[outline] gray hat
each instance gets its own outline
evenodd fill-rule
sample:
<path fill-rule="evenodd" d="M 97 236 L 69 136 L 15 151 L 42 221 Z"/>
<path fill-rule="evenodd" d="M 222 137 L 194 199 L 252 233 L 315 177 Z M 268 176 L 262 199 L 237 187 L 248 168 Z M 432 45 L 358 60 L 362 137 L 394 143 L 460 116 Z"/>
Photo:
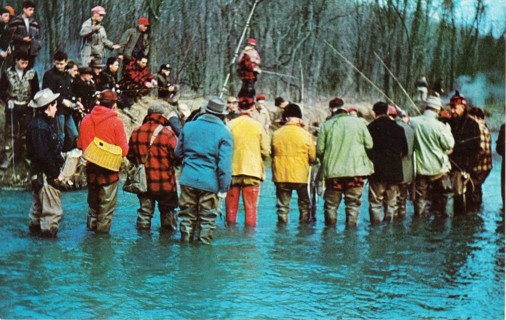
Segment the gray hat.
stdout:
<path fill-rule="evenodd" d="M 35 94 L 35 95 L 29 106 L 33 108 L 40 108 L 44 107 L 48 105 L 57 99 L 60 95 L 60 93 L 54 94 L 51 89 L 47 88 L 42 90 L 41 90 Z"/>
<path fill-rule="evenodd" d="M 439 111 L 442 107 L 441 99 L 439 97 L 433 96 L 429 96 L 425 102 L 426 107 Z"/>
<path fill-rule="evenodd" d="M 219 115 L 224 115 L 228 114 L 228 110 L 225 107 L 225 101 L 222 99 L 216 96 L 212 96 L 207 105 L 205 111 L 208 113 Z"/>
<path fill-rule="evenodd" d="M 149 105 L 148 110 L 148 115 L 155 113 L 165 115 L 168 113 L 169 109 L 169 105 L 167 102 L 159 101 L 158 102 L 154 102 Z"/>
<path fill-rule="evenodd" d="M 94 68 L 101 68 L 105 66 L 105 65 L 102 61 L 101 59 L 95 58 L 94 59 L 93 58 L 89 64 L 89 67 Z"/>

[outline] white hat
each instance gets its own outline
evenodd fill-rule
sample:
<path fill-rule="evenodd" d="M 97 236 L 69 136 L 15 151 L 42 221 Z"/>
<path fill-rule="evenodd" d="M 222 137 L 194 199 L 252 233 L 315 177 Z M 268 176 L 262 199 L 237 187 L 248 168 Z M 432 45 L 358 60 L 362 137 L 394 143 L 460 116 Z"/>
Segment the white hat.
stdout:
<path fill-rule="evenodd" d="M 56 100 L 60 95 L 60 93 L 54 94 L 51 89 L 47 88 L 42 90 L 41 90 L 35 94 L 35 95 L 29 106 L 33 108 L 41 108 L 46 106 Z"/>
<path fill-rule="evenodd" d="M 442 107 L 441 99 L 439 97 L 433 96 L 429 96 L 425 102 L 426 107 L 439 111 Z"/>
<path fill-rule="evenodd" d="M 182 103 L 180 105 L 179 103 L 178 109 L 184 116 L 186 120 L 189 116 L 190 116 L 191 112 L 189 108 L 186 104 Z"/>

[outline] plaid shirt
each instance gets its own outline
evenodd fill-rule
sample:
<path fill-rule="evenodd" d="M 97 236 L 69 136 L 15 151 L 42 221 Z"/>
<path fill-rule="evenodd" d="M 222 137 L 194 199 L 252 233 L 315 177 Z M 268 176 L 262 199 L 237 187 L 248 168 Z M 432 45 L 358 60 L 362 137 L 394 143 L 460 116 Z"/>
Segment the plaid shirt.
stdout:
<path fill-rule="evenodd" d="M 145 166 L 147 178 L 148 189 L 148 193 L 155 194 L 160 194 L 173 192 L 177 191 L 174 167 L 177 163 L 174 154 L 174 149 L 177 144 L 177 138 L 169 126 L 169 122 L 163 115 L 154 113 L 145 117 L 143 125 L 134 130 L 130 138 L 129 145 L 129 151 L 127 155 L 128 160 L 136 165 L 144 162 L 149 148 L 149 156 Z M 153 143 L 150 149 L 149 145 L 152 135 L 159 124 L 165 127 L 160 132 Z"/>
<path fill-rule="evenodd" d="M 88 162 L 86 166 L 87 179 L 87 183 L 91 185 L 97 185 L 101 186 L 108 185 L 115 182 L 119 181 L 119 173 L 100 167 L 90 162 Z"/>
<path fill-rule="evenodd" d="M 251 59 L 251 58 L 248 54 L 244 53 L 241 60 L 240 61 L 238 66 L 238 70 L 239 76 L 241 80 L 256 80 L 256 73 L 253 71 L 256 65 Z"/>
<path fill-rule="evenodd" d="M 154 78 L 153 74 L 150 73 L 147 67 L 142 68 L 137 64 L 137 60 L 132 59 L 128 66 L 126 67 L 123 78 L 121 79 L 120 84 L 121 89 L 125 91 L 124 94 L 131 97 L 142 96 L 148 94 L 150 90 L 146 88 L 145 83 L 153 80 Z"/>
<path fill-rule="evenodd" d="M 490 171 L 492 168 L 491 140 L 490 130 L 484 120 L 481 119 L 477 121 L 479 125 L 480 131 L 480 152 L 479 156 L 478 163 L 473 169 L 473 172 L 477 172 L 475 173 Z"/>

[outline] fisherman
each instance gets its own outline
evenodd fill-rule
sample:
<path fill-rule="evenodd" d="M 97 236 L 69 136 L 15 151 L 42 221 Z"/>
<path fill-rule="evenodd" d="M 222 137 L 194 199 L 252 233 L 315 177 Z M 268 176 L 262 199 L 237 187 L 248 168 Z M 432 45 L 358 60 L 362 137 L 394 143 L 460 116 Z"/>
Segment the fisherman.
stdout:
<path fill-rule="evenodd" d="M 129 149 L 127 157 L 130 162 L 135 165 L 143 163 L 146 171 L 147 187 L 147 192 L 136 195 L 138 196 L 140 206 L 137 212 L 137 230 L 150 229 L 156 202 L 160 212 L 160 222 L 162 231 L 167 231 L 172 233 L 177 231 L 177 214 L 175 210 L 178 206 L 177 183 L 176 185 L 175 166 L 178 164 L 174 154 L 174 150 L 178 141 L 176 135 L 169 125 L 169 121 L 167 117 L 170 107 L 166 102 L 158 101 L 150 104 L 142 125 L 133 131 L 129 141 Z"/>
<path fill-rule="evenodd" d="M 168 121 L 170 126 L 174 132 L 176 136 L 178 138 L 186 121 L 190 115 L 191 113 L 187 105 L 183 103 L 178 105 L 176 110 L 172 110 L 167 116 Z"/>
<path fill-rule="evenodd" d="M 10 20 L 9 27 L 12 34 L 12 45 L 15 51 L 23 51 L 29 54 L 29 61 L 28 68 L 33 68 L 35 60 L 38 55 L 41 48 L 40 37 L 40 25 L 38 21 L 33 18 L 36 6 L 35 2 L 28 0 L 23 2 L 23 13 Z"/>
<path fill-rule="evenodd" d="M 257 94 L 256 97 L 256 101 L 255 108 L 253 111 L 252 117 L 259 122 L 263 127 L 265 132 L 268 133 L 270 132 L 270 128 L 271 122 L 269 111 L 267 109 L 265 105 L 265 101 L 266 97 L 264 94 Z"/>
<path fill-rule="evenodd" d="M 373 141 L 373 147 L 370 151 L 372 161 L 374 165 L 374 172 L 369 178 L 369 212 L 371 224 L 382 222 L 392 222 L 396 211 L 398 195 L 399 191 L 398 186 L 403 180 L 402 159 L 408 152 L 408 148 L 405 134 L 403 128 L 397 125 L 395 121 L 388 116 L 388 111 L 389 107 L 387 103 L 380 101 L 373 105 L 373 111 L 376 118 L 367 126 Z M 384 217 L 381 216 L 381 211 L 384 206 Z"/>
<path fill-rule="evenodd" d="M 180 95 L 179 86 L 172 83 L 170 76 L 172 68 L 169 64 L 162 64 L 157 75 L 158 91 L 158 97 L 167 101 L 171 106 L 177 106 Z"/>
<path fill-rule="evenodd" d="M 309 217 L 310 198 L 308 190 L 308 180 L 310 165 L 315 164 L 316 160 L 316 156 L 315 145 L 313 137 L 304 127 L 302 120 L 302 112 L 300 108 L 297 104 L 289 104 L 284 108 L 283 117 L 287 120 L 284 125 L 273 133 L 271 146 L 272 154 L 272 171 L 273 181 L 276 186 L 276 205 L 277 209 L 278 223 L 287 223 L 289 218 L 290 203 L 293 190 L 297 192 L 298 197 L 299 217 L 300 223 L 309 223 Z"/>
<path fill-rule="evenodd" d="M 54 67 L 44 73 L 42 85 L 43 88 L 50 88 L 55 93 L 59 93 L 58 102 L 58 108 L 56 118 L 56 122 L 58 131 L 59 139 L 64 142 L 64 152 L 75 148 L 78 131 L 74 120 L 72 114 L 76 106 L 72 101 L 72 82 L 69 75 L 65 70 L 68 58 L 66 53 L 58 51 L 53 55 Z"/>
<path fill-rule="evenodd" d="M 92 79 L 94 83 L 96 88 L 102 88 L 103 86 L 101 82 L 102 80 L 101 74 L 102 74 L 103 69 L 105 66 L 102 60 L 102 59 L 93 58 L 90 62 L 89 65 L 92 71 Z"/>
<path fill-rule="evenodd" d="M 477 107 L 474 107 L 469 110 L 469 116 L 479 124 L 480 134 L 480 151 L 478 157 L 478 162 L 471 172 L 472 187 L 468 189 L 472 203 L 478 206 L 482 204 L 482 200 L 483 196 L 482 191 L 482 186 L 492 169 L 491 133 L 485 120 L 485 114 L 483 110 Z"/>
<path fill-rule="evenodd" d="M 365 124 L 360 118 L 349 116 L 341 98 L 334 98 L 329 103 L 329 108 L 332 116 L 321 126 L 317 141 L 317 155 L 322 165 L 326 188 L 324 195 L 325 204 L 324 205 L 325 225 L 334 226 L 337 222 L 337 213 L 343 194 L 346 207 L 346 225 L 351 227 L 357 225 L 360 209 L 362 192 L 365 178 L 375 172 L 372 163 L 366 153 L 373 148 L 373 140 Z"/>
<path fill-rule="evenodd" d="M 257 209 L 261 183 L 265 176 L 264 165 L 264 160 L 268 157 L 270 153 L 267 133 L 259 122 L 251 118 L 255 107 L 254 99 L 250 97 L 241 97 L 239 100 L 239 108 L 241 116 L 229 122 L 228 125 L 232 134 L 234 144 L 232 166 L 232 179 L 231 186 L 226 199 L 226 220 L 228 224 L 235 224 L 237 220 L 239 201 L 240 195 L 242 190 L 245 213 L 245 226 L 255 227 L 257 223 Z"/>
<path fill-rule="evenodd" d="M 139 60 L 132 60 L 126 68 L 124 75 L 120 82 L 120 88 L 122 92 L 123 102 L 125 103 L 124 108 L 128 109 L 136 102 L 149 93 L 151 89 L 157 86 L 157 82 L 147 67 L 148 63 L 148 57 L 139 57 Z"/>
<path fill-rule="evenodd" d="M 99 75 L 98 80 L 95 84 L 98 91 L 108 90 L 117 91 L 118 76 L 119 64 L 119 59 L 115 57 L 111 57 L 107 59 L 105 67 Z"/>
<path fill-rule="evenodd" d="M 238 63 L 238 70 L 239 76 L 242 81 L 242 86 L 238 94 L 239 98 L 242 97 L 255 97 L 256 93 L 255 88 L 255 83 L 259 74 L 261 73 L 260 64 L 261 66 L 261 59 L 259 54 L 255 48 L 256 46 L 256 40 L 253 38 L 248 38 L 246 46 L 239 56 Z"/>
<path fill-rule="evenodd" d="M 403 128 L 406 139 L 408 150 L 406 154 L 401 158 L 402 166 L 403 180 L 398 186 L 399 191 L 397 200 L 396 209 L 394 213 L 394 218 L 403 219 L 407 213 L 408 190 L 410 190 L 414 179 L 414 161 L 413 157 L 414 147 L 414 133 L 413 128 L 409 125 L 410 119 L 407 113 L 393 106 L 389 106 L 389 116 L 396 121 L 397 125 Z"/>
<path fill-rule="evenodd" d="M 205 109 L 205 113 L 184 127 L 175 150 L 176 157 L 182 161 L 183 165 L 180 181 L 181 191 L 179 202 L 180 210 L 179 215 L 180 219 L 181 242 L 190 242 L 196 240 L 205 244 L 210 244 L 213 238 L 213 232 L 216 227 L 216 219 L 218 214 L 220 199 L 225 198 L 231 179 L 232 170 L 231 166 L 233 143 L 231 134 L 224 124 L 224 117 L 227 112 L 225 108 L 225 101 L 217 97 L 211 97 Z"/>
<path fill-rule="evenodd" d="M 274 101 L 275 101 L 274 106 L 275 104 L 275 107 L 280 109 L 276 113 L 275 119 L 272 124 L 273 130 L 279 129 L 283 124 L 284 126 L 285 121 L 283 118 L 283 114 L 284 110 L 289 103 L 289 102 L 284 100 L 284 98 L 280 97 L 276 97 Z"/>
<path fill-rule="evenodd" d="M 480 131 L 479 124 L 468 115 L 468 106 L 467 101 L 457 90 L 455 94 L 450 100 L 451 118 L 449 122 L 455 142 L 455 146 L 450 156 L 452 164 L 452 181 L 454 181 L 455 203 L 455 214 L 463 214 L 466 210 L 466 203 L 474 205 L 473 200 L 470 196 L 472 191 L 472 187 L 469 183 L 466 188 L 464 185 L 456 186 L 457 179 L 467 180 L 468 175 L 472 173 L 474 168 L 477 166 L 480 152 Z M 461 188 L 468 190 L 464 193 Z"/>
<path fill-rule="evenodd" d="M 29 105 L 29 103 L 39 89 L 39 83 L 37 73 L 32 68 L 28 68 L 29 62 L 29 55 L 23 51 L 15 52 L 15 64 L 4 72 L 0 80 L 0 95 L 3 101 L 7 103 L 5 110 L 5 129 L 4 134 L 5 144 L 3 158 L 0 169 L 5 170 L 16 160 L 24 158 L 23 150 L 25 146 L 26 130 L 33 117 L 33 110 Z"/>
<path fill-rule="evenodd" d="M 137 28 L 131 28 L 126 30 L 121 37 L 119 42 L 120 48 L 117 50 L 119 55 L 119 60 L 123 59 L 123 63 L 124 69 L 129 65 L 132 60 L 136 60 L 142 57 L 147 57 L 150 52 L 150 38 L 148 30 L 150 24 L 149 19 L 145 17 L 138 18 Z"/>
<path fill-rule="evenodd" d="M 79 75 L 76 80 L 72 84 L 72 96 L 76 99 L 75 103 L 79 102 L 82 106 L 82 111 L 80 112 L 76 110 L 74 112 L 78 114 L 73 115 L 80 121 L 75 121 L 76 123 L 80 123 L 81 118 L 84 113 L 89 113 L 95 105 L 95 96 L 96 88 L 94 83 L 92 79 L 92 75 L 93 71 L 90 67 L 82 67 L 78 69 Z"/>
<path fill-rule="evenodd" d="M 448 155 L 454 146 L 455 142 L 449 125 L 445 124 L 438 120 L 438 114 L 442 107 L 440 98 L 435 96 L 430 96 L 425 102 L 425 110 L 422 115 L 411 118 L 411 125 L 414 129 L 415 139 L 414 153 L 416 170 L 414 204 L 414 212 L 415 216 L 429 216 L 433 213 L 435 216 L 450 215 L 446 208 L 447 203 L 452 194 L 452 192 L 449 174 L 451 167 Z M 428 206 L 430 200 L 430 212 Z"/>
<path fill-rule="evenodd" d="M 100 144 L 104 145 L 107 150 L 113 149 L 115 145 L 120 150 L 119 154 L 107 152 L 103 157 L 104 160 L 111 160 L 105 163 L 100 159 L 95 159 L 93 163 L 89 157 L 86 168 L 87 172 L 88 193 L 88 197 L 87 201 L 89 206 L 87 221 L 87 228 L 98 233 L 108 233 L 110 229 L 117 198 L 119 178 L 119 166 L 113 169 L 111 163 L 117 163 L 121 164 L 121 157 L 127 155 L 128 149 L 128 142 L 124 126 L 116 111 L 117 107 L 118 96 L 114 91 L 108 90 L 104 90 L 98 95 L 99 104 L 95 106 L 91 112 L 82 121 L 78 142 L 78 148 L 84 151 L 85 159 L 88 152 L 87 148 L 96 146 L 95 138 L 100 139 Z M 90 156 L 95 156 L 98 154 L 92 154 Z"/>
<path fill-rule="evenodd" d="M 227 123 L 236 118 L 240 116 L 240 114 L 238 110 L 238 102 L 237 98 L 233 96 L 229 96 L 226 101 L 226 106 L 228 113 L 226 116 L 226 121 Z"/>
<path fill-rule="evenodd" d="M 415 84 L 417 92 L 416 96 L 415 97 L 415 101 L 420 102 L 426 101 L 426 100 L 428 96 L 428 90 L 429 86 L 428 84 L 425 76 L 422 76 L 417 80 Z"/>
<path fill-rule="evenodd" d="M 45 237 L 56 237 L 59 229 L 59 221 L 62 219 L 63 213 L 61 201 L 61 193 L 57 188 L 58 184 L 62 181 L 63 177 L 61 170 L 64 160 L 61 154 L 62 148 L 62 144 L 58 137 L 53 124 L 57 108 L 57 99 L 59 95 L 46 88 L 36 93 L 29 107 L 35 108 L 35 117 L 29 125 L 27 131 L 27 156 L 31 163 L 30 174 L 32 182 L 32 204 L 29 215 L 30 219 L 29 228 L 30 232 L 36 234 L 40 233 Z"/>
<path fill-rule="evenodd" d="M 108 40 L 106 31 L 102 25 L 102 22 L 106 12 L 104 8 L 100 6 L 96 6 L 91 9 L 91 17 L 82 24 L 80 32 L 80 35 L 82 39 L 81 52 L 81 60 L 82 66 L 89 66 L 89 64 L 93 58 L 103 60 L 105 56 L 105 48 L 112 50 L 117 50 L 122 47 L 118 44 L 114 44 L 112 41 Z"/>

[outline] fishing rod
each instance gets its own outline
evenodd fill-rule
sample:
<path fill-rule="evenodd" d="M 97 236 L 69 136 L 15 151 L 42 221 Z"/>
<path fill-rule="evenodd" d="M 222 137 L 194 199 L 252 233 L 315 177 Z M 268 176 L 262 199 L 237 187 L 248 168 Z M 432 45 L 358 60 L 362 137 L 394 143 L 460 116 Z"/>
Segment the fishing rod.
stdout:
<path fill-rule="evenodd" d="M 275 72 L 263 70 L 262 68 L 262 73 L 284 77 L 292 78 L 296 79 L 296 77 L 289 75 Z"/>
<path fill-rule="evenodd" d="M 388 72 L 397 83 L 410 102 L 411 102 L 414 108 L 413 108 L 419 115 L 420 113 L 420 111 L 417 106 L 411 98 L 410 96 L 400 82 L 395 76 L 393 73 L 385 63 L 381 57 L 375 52 L 374 53 L 376 57 L 377 57 Z"/>
<path fill-rule="evenodd" d="M 243 30 L 242 34 L 237 47 L 235 51 L 234 55 L 230 64 L 230 66 L 234 65 L 237 58 L 238 57 L 242 42 L 243 41 L 245 36 L 254 12 L 256 8 L 257 4 L 262 0 L 256 0 L 253 5 L 252 10 L 251 10 L 245 26 Z M 229 71 L 227 75 L 221 90 L 219 97 L 222 98 L 223 94 L 226 90 L 226 86 L 228 85 L 228 80 L 229 82 L 231 72 Z"/>
<path fill-rule="evenodd" d="M 379 92 L 390 102 L 395 105 L 397 104 L 385 93 L 371 80 L 362 72 L 350 61 L 342 54 L 329 43 L 328 41 L 324 40 L 325 43 L 339 56 L 355 70 L 368 82 Z"/>

